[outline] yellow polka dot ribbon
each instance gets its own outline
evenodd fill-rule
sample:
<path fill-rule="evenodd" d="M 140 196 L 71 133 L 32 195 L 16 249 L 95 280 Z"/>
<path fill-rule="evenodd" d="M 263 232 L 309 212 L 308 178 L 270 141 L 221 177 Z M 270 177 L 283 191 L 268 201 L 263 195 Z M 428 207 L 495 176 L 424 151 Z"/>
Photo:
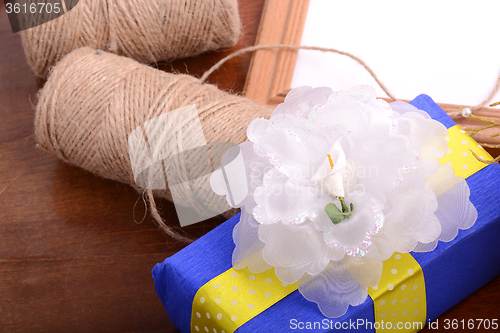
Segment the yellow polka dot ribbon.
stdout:
<path fill-rule="evenodd" d="M 384 331 L 382 327 L 395 329 L 399 332 L 414 332 L 413 329 L 404 329 L 405 323 L 421 322 L 425 323 L 426 319 L 426 299 L 425 284 L 423 272 L 417 261 L 409 254 L 395 253 L 393 256 L 384 262 L 382 275 L 379 283 L 376 287 L 368 288 L 368 292 L 374 303 L 375 321 L 380 324 L 385 323 L 384 326 L 378 325 L 381 329 L 376 329 L 377 333 Z M 387 325 L 389 321 L 392 325 Z"/>
<path fill-rule="evenodd" d="M 298 283 L 288 285 L 283 283 L 276 277 L 274 268 L 258 274 L 253 274 L 246 268 L 238 271 L 231 268 L 208 282 L 198 290 L 193 301 L 191 321 L 191 332 L 232 333 L 239 327 L 297 289 Z M 373 288 L 368 288 L 368 292 L 374 303 L 375 321 L 381 323 L 391 322 L 393 330 L 400 323 L 417 322 L 426 322 L 426 299 L 424 275 L 420 266 L 410 254 L 395 253 L 390 259 L 384 261 L 382 277 L 379 284 Z M 448 135 L 445 139 L 448 145 L 447 155 L 438 161 L 452 167 L 458 177 L 467 178 L 487 165 L 479 161 L 472 155 L 471 151 L 475 152 L 480 158 L 493 159 L 490 155 L 467 134 L 460 126 L 456 125 L 448 129 Z M 402 328 L 398 332 L 412 332 L 415 330 Z M 448 185 L 444 184 L 440 194 L 447 189 Z M 382 326 L 376 332 L 382 332 Z"/>
<path fill-rule="evenodd" d="M 258 274 L 253 274 L 246 268 L 239 270 L 231 268 L 208 282 L 198 290 L 193 301 L 191 321 L 191 332 L 229 333 L 233 332 L 240 326 L 289 294 L 297 289 L 298 283 L 288 285 L 282 282 L 276 276 L 273 268 Z"/>
<path fill-rule="evenodd" d="M 439 160 L 442 163 L 450 166 L 454 169 L 456 177 L 461 177 L 465 179 L 475 173 L 487 166 L 487 164 L 479 161 L 475 158 L 471 152 L 473 152 L 481 158 L 488 160 L 492 159 L 491 155 L 487 152 L 458 125 L 448 128 L 448 135 L 445 139 L 448 145 L 447 155 L 443 158 Z"/>

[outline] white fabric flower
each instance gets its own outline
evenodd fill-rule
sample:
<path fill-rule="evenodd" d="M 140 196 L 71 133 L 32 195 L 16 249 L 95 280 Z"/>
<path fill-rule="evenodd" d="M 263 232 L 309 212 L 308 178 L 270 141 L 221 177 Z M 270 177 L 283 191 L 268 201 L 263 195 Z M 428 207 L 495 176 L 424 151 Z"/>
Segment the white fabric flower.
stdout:
<path fill-rule="evenodd" d="M 239 206 L 242 210 L 240 221 L 232 233 L 236 246 L 233 256 L 233 265 L 237 270 L 246 266 L 255 273 L 274 267 L 278 278 L 287 284 L 299 281 L 299 290 L 308 300 L 315 301 L 325 316 L 338 318 L 347 311 L 348 306 L 361 304 L 367 298 L 367 287 L 376 285 L 381 277 L 382 261 L 391 257 L 394 252 L 427 251 L 434 249 L 439 239 L 446 241 L 453 239 L 459 230 L 472 226 L 477 217 L 477 212 L 469 200 L 469 188 L 464 180 L 454 176 L 454 170 L 436 160 L 445 156 L 447 130 L 442 124 L 431 119 L 428 114 L 402 102 L 389 104 L 376 98 L 374 88 L 359 85 L 346 92 L 334 92 L 330 89 L 304 87 L 293 89 L 282 104 L 277 107 L 269 120 L 257 119 L 250 124 L 247 134 L 250 141 L 240 145 L 245 166 L 240 175 L 234 174 L 230 177 L 247 177 L 249 193 Z M 218 194 L 228 194 L 221 190 L 223 186 L 214 186 Z M 456 203 L 450 208 L 449 202 Z"/>

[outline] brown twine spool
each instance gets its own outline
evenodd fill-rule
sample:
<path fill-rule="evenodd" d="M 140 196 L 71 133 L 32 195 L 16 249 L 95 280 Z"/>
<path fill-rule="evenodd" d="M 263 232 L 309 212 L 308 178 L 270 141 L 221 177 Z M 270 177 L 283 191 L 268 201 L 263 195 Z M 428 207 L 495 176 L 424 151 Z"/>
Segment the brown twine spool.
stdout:
<path fill-rule="evenodd" d="M 141 192 L 143 191 L 135 183 L 128 150 L 128 136 L 135 129 L 147 121 L 167 112 L 191 105 L 196 106 L 207 142 L 228 142 L 239 144 L 246 140 L 246 129 L 251 121 L 258 117 L 269 117 L 272 110 L 265 106 L 258 105 L 246 98 L 229 94 L 218 89 L 214 86 L 200 83 L 198 79 L 190 76 L 172 74 L 157 70 L 127 58 L 104 52 L 98 52 L 90 48 L 81 48 L 70 53 L 54 67 L 44 87 L 40 92 L 36 110 L 35 133 L 39 146 L 53 153 L 66 162 L 80 167 L 100 176 L 129 184 Z M 172 200 L 170 190 L 147 190 L 152 214 L 166 233 L 177 239 L 189 240 L 175 232 L 162 221 L 154 203 L 153 195 L 162 197 Z M 198 193 L 199 197 L 208 196 L 217 196 L 210 190 L 208 193 Z M 187 201 L 197 199 L 186 197 Z"/>
<path fill-rule="evenodd" d="M 132 58 L 143 63 L 151 63 L 196 55 L 208 50 L 212 50 L 235 45 L 241 33 L 241 23 L 239 17 L 237 0 L 94 0 L 80 0 L 77 6 L 61 17 L 36 27 L 20 32 L 28 63 L 37 76 L 46 77 L 49 71 L 63 56 L 80 47 L 86 46 L 107 51 Z"/>

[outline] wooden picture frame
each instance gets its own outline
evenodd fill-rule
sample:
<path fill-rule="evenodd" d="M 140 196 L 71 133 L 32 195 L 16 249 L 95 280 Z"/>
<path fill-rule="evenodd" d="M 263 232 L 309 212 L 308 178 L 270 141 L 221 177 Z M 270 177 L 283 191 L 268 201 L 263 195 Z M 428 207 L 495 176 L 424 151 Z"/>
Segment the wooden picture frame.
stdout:
<path fill-rule="evenodd" d="M 271 49 L 267 50 L 259 50 L 254 53 L 251 61 L 244 89 L 247 97 L 261 104 L 278 104 L 282 102 L 291 84 L 296 63 L 298 52 L 293 50 L 280 50 Z M 275 44 L 300 45 L 303 30 L 309 5 L 309 0 L 267 0 L 263 10 L 258 33 L 256 40 L 256 45 Z"/>

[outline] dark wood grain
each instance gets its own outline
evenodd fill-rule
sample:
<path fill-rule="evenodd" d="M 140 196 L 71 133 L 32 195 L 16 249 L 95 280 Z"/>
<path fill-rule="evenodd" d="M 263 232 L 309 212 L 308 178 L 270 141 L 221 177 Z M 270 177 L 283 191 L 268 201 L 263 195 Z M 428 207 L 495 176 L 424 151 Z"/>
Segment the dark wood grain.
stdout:
<path fill-rule="evenodd" d="M 154 291 L 151 270 L 156 263 L 162 261 L 185 246 L 164 236 L 145 212 L 144 204 L 139 194 L 128 186 L 100 178 L 78 168 L 67 165 L 37 148 L 33 135 L 34 104 L 37 92 L 44 83 L 35 78 L 26 63 L 19 35 L 11 32 L 4 6 L 0 1 L 0 332 L 177 332 Z M 244 28 L 241 42 L 234 48 L 158 65 L 160 69 L 199 76 L 219 59 L 234 50 L 254 44 L 264 0 L 240 0 L 240 10 Z M 441 318 L 459 319 L 498 318 L 500 311 L 500 276 L 444 314 Z M 223 89 L 238 93 L 242 92 L 251 54 L 231 60 L 208 80 Z M 220 217 L 184 228 L 187 233 L 196 237 L 202 235 L 223 221 Z M 177 225 L 177 219 L 173 205 L 165 201 L 159 201 L 162 215 L 169 224 Z"/>

